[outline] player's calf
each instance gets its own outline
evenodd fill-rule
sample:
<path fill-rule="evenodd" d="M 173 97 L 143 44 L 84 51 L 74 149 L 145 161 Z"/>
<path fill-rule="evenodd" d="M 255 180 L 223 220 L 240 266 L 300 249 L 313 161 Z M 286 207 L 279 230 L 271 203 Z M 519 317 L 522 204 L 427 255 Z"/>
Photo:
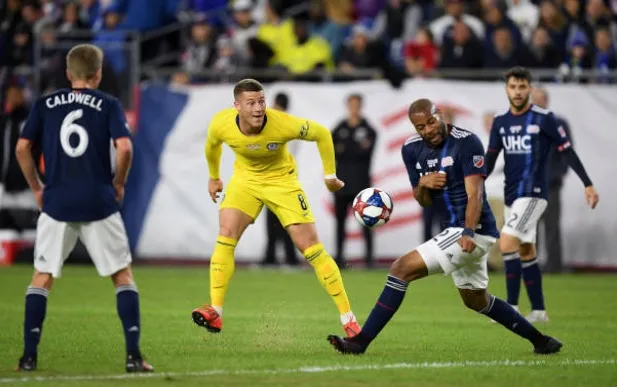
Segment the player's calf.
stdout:
<path fill-rule="evenodd" d="M 130 267 L 126 267 L 113 274 L 111 277 L 116 289 L 117 312 L 122 324 L 125 340 L 127 357 L 126 364 L 126 372 L 148 372 L 153 370 L 152 367 L 145 362 L 142 357 L 139 344 L 141 328 L 140 323 L 140 315 L 139 296 L 137 288 L 133 281 L 133 277 Z"/>
<path fill-rule="evenodd" d="M 540 354 L 549 354 L 559 352 L 562 346 L 561 342 L 551 337 L 544 335 L 539 331 L 519 313 L 504 301 L 492 295 L 488 295 L 488 301 L 485 308 L 478 311 L 499 323 L 507 329 L 531 342 L 534 346 L 534 352 Z"/>
<path fill-rule="evenodd" d="M 46 315 L 47 302 L 49 291 L 53 283 L 53 279 L 51 275 L 46 273 L 41 273 L 36 269 L 32 281 L 26 292 L 25 301 L 24 334 L 24 345 L 23 356 L 20 358 L 17 369 L 20 371 L 34 371 L 37 367 L 37 360 L 38 346 L 42 335 L 43 325 Z"/>

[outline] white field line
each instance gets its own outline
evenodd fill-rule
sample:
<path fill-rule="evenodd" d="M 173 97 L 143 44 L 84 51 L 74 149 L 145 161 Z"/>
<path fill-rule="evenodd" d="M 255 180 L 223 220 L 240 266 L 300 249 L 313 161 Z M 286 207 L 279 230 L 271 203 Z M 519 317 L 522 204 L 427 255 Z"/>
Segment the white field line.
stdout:
<path fill-rule="evenodd" d="M 34 382 L 69 381 L 94 381 L 135 379 L 197 377 L 201 376 L 224 375 L 232 376 L 243 375 L 302 374 L 349 371 L 377 371 L 391 369 L 478 368 L 505 367 L 567 366 L 617 365 L 617 359 L 591 360 L 565 360 L 561 361 L 535 360 L 531 361 L 521 360 L 468 361 L 462 362 L 430 362 L 408 363 L 354 365 L 314 366 L 283 369 L 248 369 L 230 370 L 218 369 L 190 372 L 173 372 L 103 375 L 45 376 L 31 376 L 4 378 L 0 378 L 0 384 Z"/>

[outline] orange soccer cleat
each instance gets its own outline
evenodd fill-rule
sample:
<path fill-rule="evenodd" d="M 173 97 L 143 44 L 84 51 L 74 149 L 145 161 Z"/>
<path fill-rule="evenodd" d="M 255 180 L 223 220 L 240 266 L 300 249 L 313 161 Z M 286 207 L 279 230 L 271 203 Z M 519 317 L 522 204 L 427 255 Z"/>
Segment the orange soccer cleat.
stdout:
<path fill-rule="evenodd" d="M 205 328 L 210 332 L 215 333 L 219 333 L 222 328 L 222 319 L 218 312 L 210 305 L 204 305 L 197 308 L 192 311 L 192 316 L 193 320 L 196 324 Z"/>

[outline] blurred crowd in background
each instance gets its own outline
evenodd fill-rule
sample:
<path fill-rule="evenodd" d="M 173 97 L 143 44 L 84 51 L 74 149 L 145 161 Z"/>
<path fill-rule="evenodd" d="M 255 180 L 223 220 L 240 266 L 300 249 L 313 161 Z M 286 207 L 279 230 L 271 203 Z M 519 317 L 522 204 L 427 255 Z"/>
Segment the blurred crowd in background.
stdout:
<path fill-rule="evenodd" d="M 516 65 L 555 70 L 557 81 L 581 81 L 580 74 L 585 70 L 596 70 L 593 82 L 610 82 L 612 78 L 601 76 L 617 68 L 615 49 L 617 38 L 617 0 L 441 0 L 62 0 L 5 0 L 0 11 L 0 81 L 5 85 L 17 82 L 25 85 L 33 74 L 12 69 L 34 67 L 41 74 L 36 89 L 40 92 L 66 85 L 63 59 L 71 44 L 85 41 L 97 43 L 105 50 L 107 83 L 101 87 L 108 92 L 126 97 L 131 68 L 142 66 L 171 69 L 164 74 L 174 83 L 187 83 L 227 81 L 241 69 L 278 69 L 272 79 L 297 76 L 321 69 L 352 75 L 364 69 L 377 69 L 395 84 L 410 76 L 428 76 L 447 69 L 504 69 Z M 138 40 L 139 56 L 131 55 L 125 44 Z M 145 79 L 140 72 L 136 79 Z"/>

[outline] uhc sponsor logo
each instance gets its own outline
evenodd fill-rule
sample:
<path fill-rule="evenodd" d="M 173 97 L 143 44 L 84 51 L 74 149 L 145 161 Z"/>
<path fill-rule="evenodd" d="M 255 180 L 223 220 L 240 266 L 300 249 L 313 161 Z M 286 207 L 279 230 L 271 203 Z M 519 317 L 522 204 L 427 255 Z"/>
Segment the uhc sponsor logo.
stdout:
<path fill-rule="evenodd" d="M 517 135 L 510 135 L 506 136 L 503 136 L 502 139 L 503 146 L 507 154 L 524 154 L 531 153 L 532 148 L 531 143 L 531 136 L 529 135 L 515 136 Z"/>

